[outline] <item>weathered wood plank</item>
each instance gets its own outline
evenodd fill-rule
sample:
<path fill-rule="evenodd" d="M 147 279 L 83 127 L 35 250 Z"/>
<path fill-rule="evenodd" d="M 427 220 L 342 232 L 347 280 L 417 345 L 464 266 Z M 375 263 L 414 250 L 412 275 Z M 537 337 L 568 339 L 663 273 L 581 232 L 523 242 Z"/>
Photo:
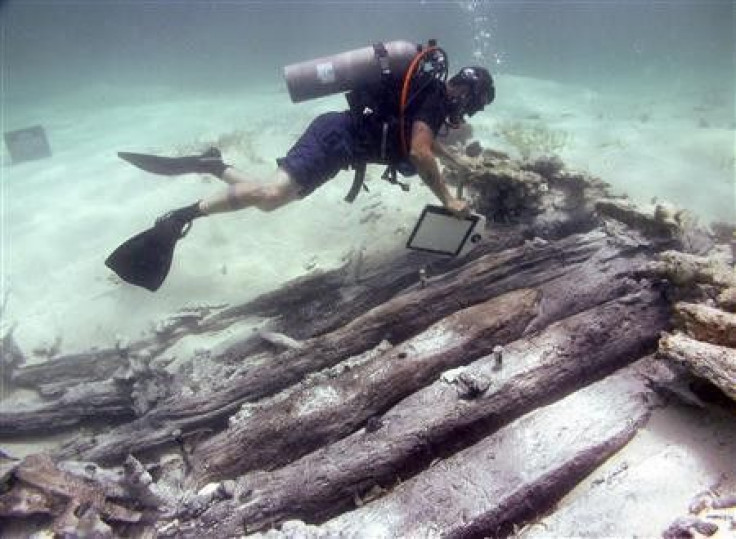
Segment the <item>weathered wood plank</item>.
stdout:
<path fill-rule="evenodd" d="M 681 302 L 675 305 L 675 324 L 693 338 L 713 344 L 736 348 L 736 314 L 723 311 L 706 305 Z"/>
<path fill-rule="evenodd" d="M 124 351 L 114 348 L 97 351 L 66 355 L 51 359 L 45 362 L 25 366 L 17 369 L 13 377 L 13 383 L 22 387 L 35 387 L 50 383 L 65 383 L 71 385 L 78 383 L 102 380 L 112 377 L 113 373 L 122 365 L 128 365 Z"/>
<path fill-rule="evenodd" d="M 194 474 L 202 481 L 237 476 L 250 469 L 276 467 L 296 458 L 315 448 L 351 433 L 369 418 L 381 413 L 406 395 L 415 391 L 427 383 L 443 370 L 463 364 L 491 351 L 495 345 L 506 343 L 520 335 L 535 315 L 540 294 L 534 290 L 521 289 L 457 312 L 436 323 L 425 331 L 367 363 L 355 367 L 332 380 L 324 380 L 312 387 L 308 386 L 272 403 L 256 404 L 249 409 L 224 432 L 209 439 L 196 448 L 191 458 Z"/>
<path fill-rule="evenodd" d="M 0 494 L 0 515 L 3 519 L 23 517 L 36 517 L 39 513 L 53 517 L 53 531 L 56 536 L 72 536 L 112 537 L 113 533 L 109 523 L 113 521 L 128 523 L 138 523 L 143 517 L 142 509 L 149 506 L 138 491 L 122 492 L 124 496 L 120 499 L 121 489 L 117 489 L 113 497 L 101 483 L 74 474 L 59 468 L 47 454 L 37 454 L 26 457 L 14 470 L 14 482 Z M 136 510 L 129 509 L 119 502 L 123 501 L 138 506 Z"/>
<path fill-rule="evenodd" d="M 697 376 L 707 379 L 718 387 L 732 399 L 736 400 L 736 349 L 704 342 L 696 340 L 681 333 L 666 334 L 660 339 L 658 355 L 677 362 L 687 367 Z"/>
<path fill-rule="evenodd" d="M 671 281 L 675 285 L 685 287 L 700 283 L 712 285 L 724 290 L 728 288 L 736 286 L 736 273 L 724 261 L 702 256 L 698 256 L 677 251 L 665 251 L 659 255 L 658 261 L 652 263 L 649 269 L 650 272 L 663 276 Z"/>
<path fill-rule="evenodd" d="M 370 426 L 272 472 L 251 472 L 240 479 L 240 490 L 248 494 L 247 499 L 214 507 L 204 517 L 203 522 L 233 534 L 245 528 L 252 530 L 271 523 L 296 518 L 314 522 L 350 506 L 355 495 L 361 495 L 376 485 L 390 486 L 397 476 L 421 469 L 442 452 L 471 443 L 479 434 L 490 432 L 536 407 L 552 401 L 577 387 L 603 376 L 653 349 L 659 333 L 668 324 L 668 307 L 659 294 L 644 290 L 640 295 L 613 301 L 557 322 L 542 332 L 513 342 L 504 348 L 500 366 L 494 353 L 482 358 L 457 373 L 456 379 L 482 384 L 490 382 L 490 388 L 475 398 L 462 398 L 458 386 L 440 380 L 403 400 Z"/>
<path fill-rule="evenodd" d="M 300 381 L 308 373 L 331 367 L 345 359 L 371 349 L 384 340 L 399 343 L 453 312 L 515 289 L 537 286 L 571 272 L 607 245 L 606 236 L 599 234 L 567 237 L 559 242 L 510 249 L 501 253 L 484 256 L 459 269 L 437 277 L 423 288 L 417 286 L 369 311 L 348 324 L 330 333 L 307 340 L 301 349 L 287 351 L 267 361 L 254 362 L 235 379 L 216 393 L 187 398 L 175 397 L 161 404 L 145 416 L 93 441 L 85 440 L 67 446 L 61 450 L 61 457 L 109 462 L 121 459 L 128 453 L 149 449 L 173 441 L 172 433 L 220 425 L 243 404 L 274 394 Z"/>
<path fill-rule="evenodd" d="M 133 400 L 130 389 L 112 380 L 79 384 L 66 391 L 59 399 L 30 408 L 10 411 L 0 412 L 0 437 L 12 438 L 20 434 L 34 433 L 48 433 L 73 426 L 88 419 L 105 417 L 111 420 L 127 420 L 135 417 Z"/>
<path fill-rule="evenodd" d="M 327 532 L 375 537 L 428 536 L 457 537 L 495 536 L 510 524 L 520 521 L 532 513 L 548 506 L 563 493 L 565 486 L 572 485 L 630 440 L 648 417 L 649 409 L 643 397 L 647 392 L 645 384 L 630 372 L 622 372 L 575 393 L 556 403 L 525 416 L 471 447 L 435 465 L 416 477 L 396 487 L 389 494 L 359 509 L 343 514 L 320 528 Z"/>

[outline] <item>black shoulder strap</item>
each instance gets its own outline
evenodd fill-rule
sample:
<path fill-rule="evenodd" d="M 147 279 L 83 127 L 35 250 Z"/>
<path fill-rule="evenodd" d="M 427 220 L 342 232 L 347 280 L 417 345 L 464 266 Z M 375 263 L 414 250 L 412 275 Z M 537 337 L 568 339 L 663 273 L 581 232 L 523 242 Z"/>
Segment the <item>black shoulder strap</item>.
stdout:
<path fill-rule="evenodd" d="M 389 61 L 388 52 L 383 42 L 373 44 L 374 54 L 377 60 L 381 70 L 381 82 L 383 91 L 390 87 L 392 74 Z M 355 171 L 352 185 L 344 200 L 349 203 L 353 203 L 362 189 L 369 191 L 365 184 L 366 162 L 359 162 L 352 165 Z M 351 110 L 358 113 L 358 118 L 362 118 L 364 112 L 361 100 L 362 94 L 358 91 L 354 91 L 347 94 L 348 103 Z M 388 125 L 384 119 L 382 124 L 381 143 L 379 151 L 381 159 L 385 159 L 387 154 L 388 134 Z M 407 187 L 396 180 L 396 175 L 395 168 L 389 165 L 381 178 L 387 179 L 392 183 L 401 185 L 402 189 L 407 190 Z"/>
<path fill-rule="evenodd" d="M 381 70 L 382 76 L 385 77 L 389 76 L 391 73 L 388 55 L 388 52 L 385 46 L 382 42 L 373 44 L 374 55 L 378 61 Z"/>
<path fill-rule="evenodd" d="M 355 164 L 354 167 L 355 172 L 353 182 L 350 190 L 344 199 L 347 203 L 353 203 L 362 189 L 369 192 L 369 190 L 365 183 L 366 162 Z M 385 180 L 392 184 L 397 185 L 405 192 L 409 191 L 410 189 L 408 184 L 397 179 L 397 172 L 395 166 L 391 165 L 388 165 L 382 174 L 381 179 Z"/>

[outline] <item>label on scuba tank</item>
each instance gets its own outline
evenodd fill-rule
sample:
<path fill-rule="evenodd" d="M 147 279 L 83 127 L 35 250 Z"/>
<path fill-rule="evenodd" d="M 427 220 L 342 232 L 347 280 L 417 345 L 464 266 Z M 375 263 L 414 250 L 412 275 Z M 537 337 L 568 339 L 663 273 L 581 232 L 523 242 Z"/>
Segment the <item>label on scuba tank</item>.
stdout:
<path fill-rule="evenodd" d="M 317 74 L 318 79 L 324 84 L 329 84 L 334 83 L 336 79 L 335 75 L 334 66 L 332 62 L 323 63 L 317 64 L 316 68 Z"/>

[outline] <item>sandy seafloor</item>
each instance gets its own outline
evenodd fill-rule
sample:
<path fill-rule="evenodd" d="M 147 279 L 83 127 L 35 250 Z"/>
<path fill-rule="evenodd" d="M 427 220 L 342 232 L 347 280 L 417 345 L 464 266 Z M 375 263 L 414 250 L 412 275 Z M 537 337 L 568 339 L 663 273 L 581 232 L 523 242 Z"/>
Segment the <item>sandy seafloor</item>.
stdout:
<path fill-rule="evenodd" d="M 137 339 L 159 320 L 187 306 L 239 304 L 313 268 L 329 269 L 340 265 L 353 249 L 401 249 L 424 203 L 436 203 L 429 191 L 414 178 L 409 194 L 378 180 L 382 168 L 369 169 L 371 193 L 363 193 L 352 206 L 341 201 L 351 184 L 352 172 L 346 171 L 306 199 L 271 214 L 250 210 L 198 220 L 178 248 L 169 278 L 156 294 L 122 283 L 102 262 L 121 241 L 151 225 L 158 215 L 223 189 L 222 182 L 196 175 L 173 178 L 155 176 L 135 169 L 115 156 L 118 150 L 171 154 L 231 135 L 252 141 L 222 148 L 227 161 L 264 179 L 274 170 L 274 159 L 284 154 L 313 116 L 322 111 L 345 108 L 342 96 L 292 105 L 283 86 L 273 84 L 232 93 L 187 93 L 179 88 L 93 87 L 28 108 L 5 103 L 4 131 L 42 123 L 48 134 L 54 157 L 10 166 L 6 153 L 2 173 L 2 288 L 8 293 L 4 324 L 15 324 L 15 340 L 33 362 L 34 352 L 60 344 L 61 354 L 113 345 L 119 339 Z M 537 121 L 567 136 L 560 155 L 569 166 L 591 171 L 636 200 L 648 204 L 654 196 L 691 210 L 707 223 L 715 219 L 735 221 L 734 144 L 736 122 L 726 80 L 723 89 L 670 88 L 656 93 L 634 88 L 607 93 L 541 80 L 503 75 L 497 76 L 497 101 L 473 120 L 476 135 L 485 147 L 515 152 L 499 132 L 504 122 Z M 678 436 L 658 436 L 656 426 L 639 435 L 652 455 L 674 454 L 667 475 L 648 482 L 647 505 L 620 503 L 622 528 L 606 528 L 605 535 L 622 533 L 628 520 L 633 523 L 626 535 L 644 536 L 661 532 L 661 522 L 645 516 L 662 507 L 662 520 L 670 520 L 672 506 L 680 504 L 682 514 L 687 510 L 684 494 L 692 495 L 715 482 L 709 461 L 723 458 L 723 450 L 736 455 L 736 438 L 719 427 L 702 434 L 707 441 L 694 450 L 683 449 L 687 428 Z M 678 498 L 666 484 L 651 486 L 678 476 Z M 668 426 L 699 419 L 678 413 Z M 382 218 L 360 222 L 377 208 Z M 198 339 L 198 346 L 207 346 L 207 336 Z M 627 510 L 639 514 L 636 519 L 625 516 Z M 720 431 L 724 440 L 708 439 Z"/>

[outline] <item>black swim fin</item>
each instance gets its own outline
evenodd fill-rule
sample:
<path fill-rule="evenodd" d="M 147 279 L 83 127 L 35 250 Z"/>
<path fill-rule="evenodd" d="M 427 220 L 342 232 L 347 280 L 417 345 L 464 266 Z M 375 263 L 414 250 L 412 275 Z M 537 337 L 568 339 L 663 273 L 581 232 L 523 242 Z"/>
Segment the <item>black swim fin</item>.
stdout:
<path fill-rule="evenodd" d="M 190 173 L 209 173 L 219 177 L 227 166 L 223 161 L 220 151 L 213 147 L 198 156 L 169 157 L 127 152 L 118 152 L 118 156 L 122 159 L 142 170 L 155 174 L 172 176 Z"/>
<path fill-rule="evenodd" d="M 174 211 L 157 220 L 153 227 L 132 237 L 121 245 L 106 259 L 105 264 L 121 278 L 128 283 L 145 288 L 151 291 L 155 291 L 161 286 L 168 274 L 170 269 L 175 246 L 178 240 L 185 236 L 191 227 L 191 220 L 182 220 L 176 216 Z"/>

